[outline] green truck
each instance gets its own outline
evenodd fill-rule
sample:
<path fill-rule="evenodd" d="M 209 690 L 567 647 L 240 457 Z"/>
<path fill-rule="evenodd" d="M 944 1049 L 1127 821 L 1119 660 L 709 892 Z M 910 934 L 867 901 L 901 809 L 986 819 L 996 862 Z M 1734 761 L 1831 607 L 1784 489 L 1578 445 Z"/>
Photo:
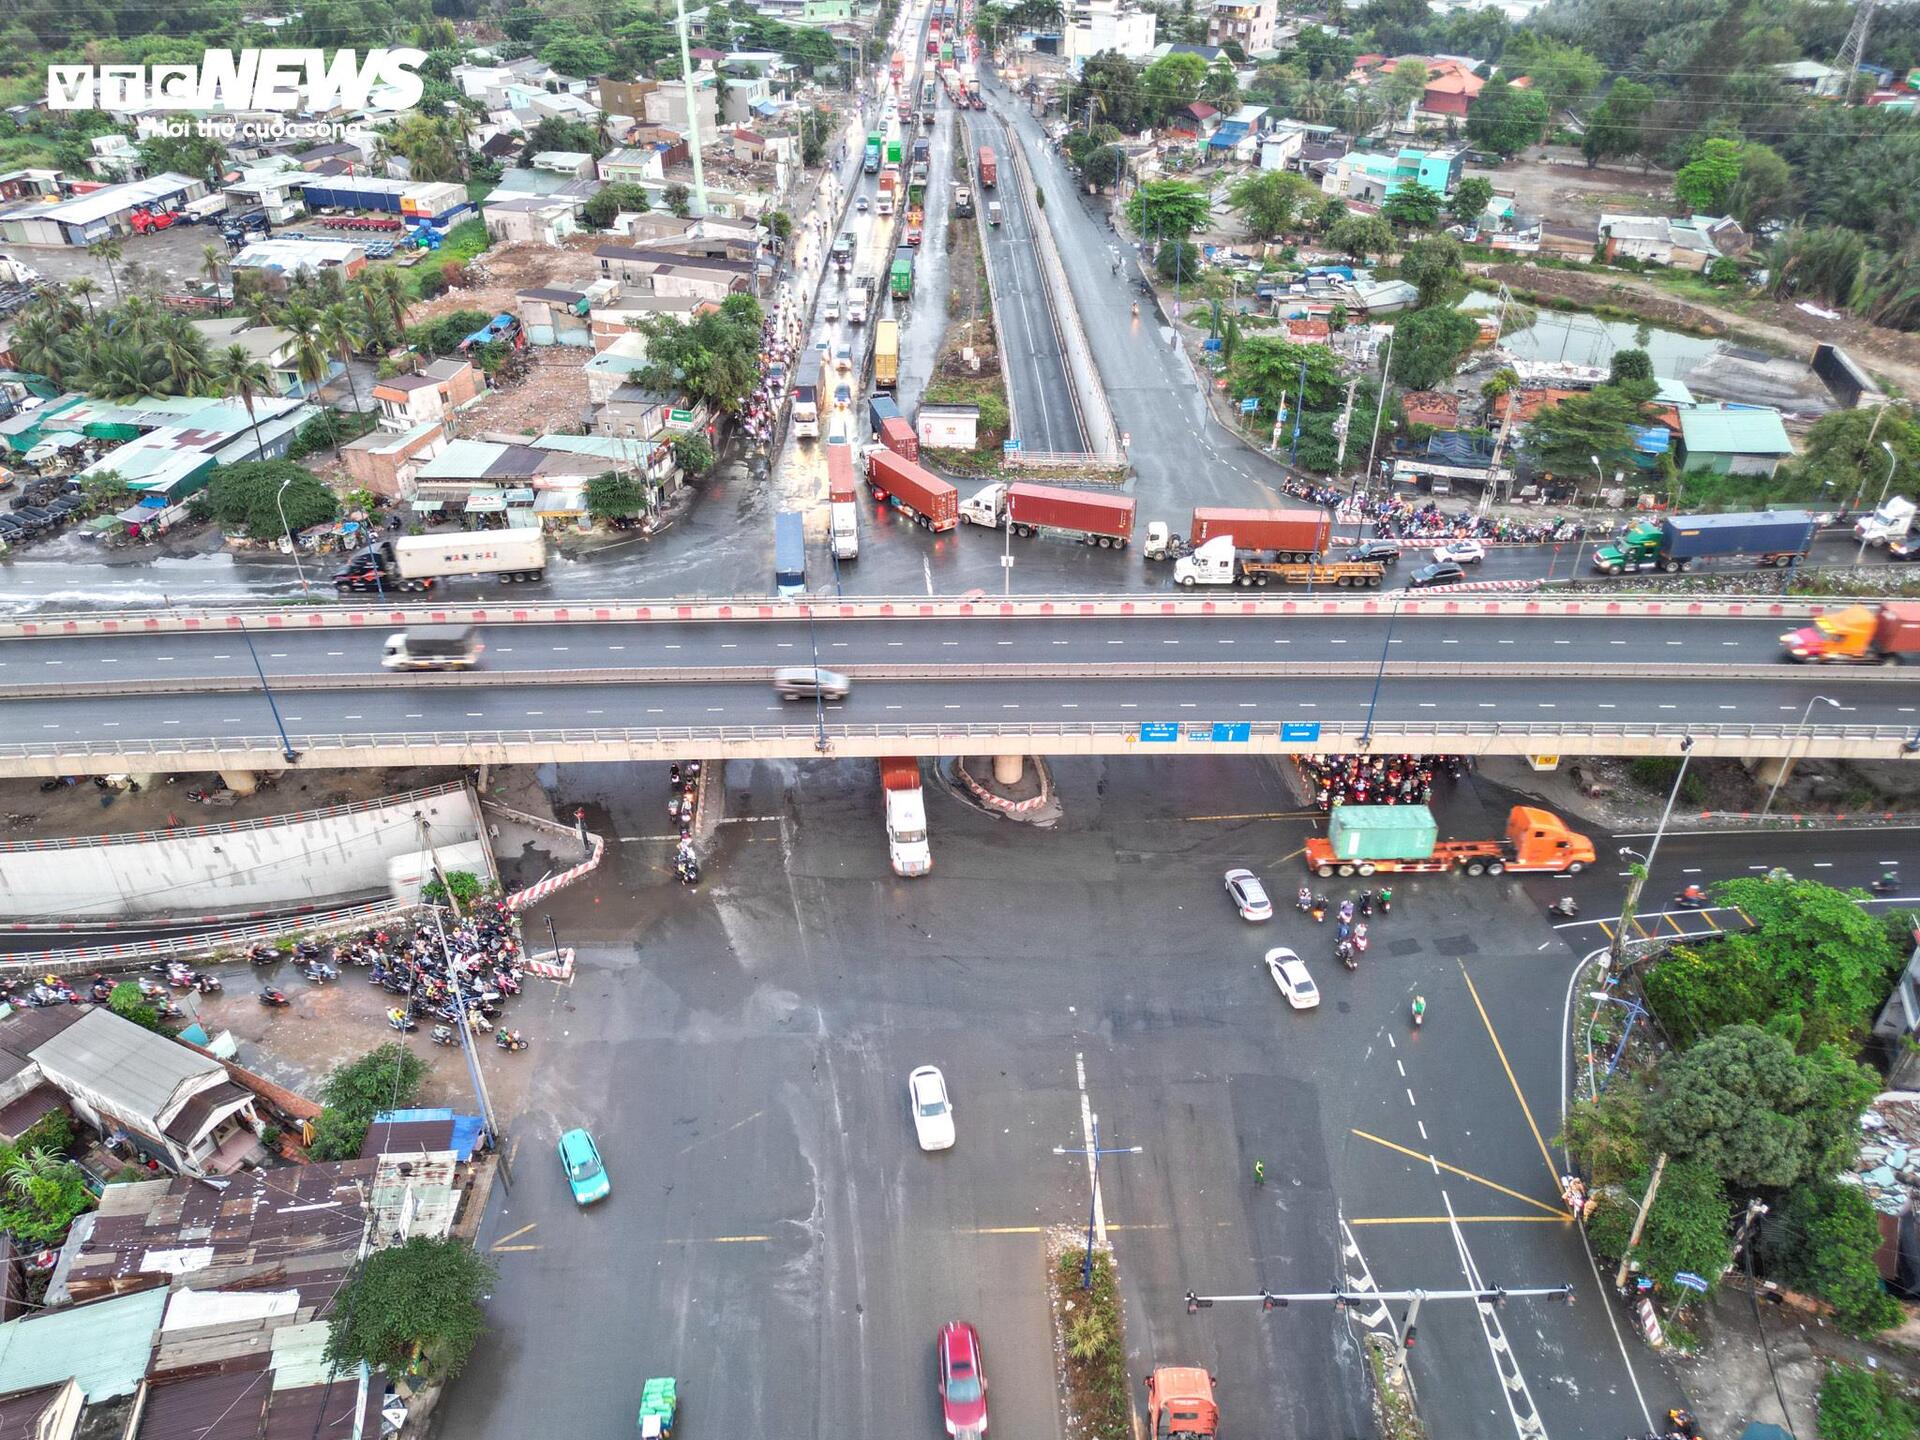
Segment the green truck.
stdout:
<path fill-rule="evenodd" d="M 913 253 L 910 247 L 897 248 L 890 274 L 890 294 L 896 300 L 904 301 L 911 297 L 913 288 Z"/>
<path fill-rule="evenodd" d="M 902 147 L 901 142 L 897 137 L 886 141 L 886 164 L 897 167 L 902 163 Z"/>

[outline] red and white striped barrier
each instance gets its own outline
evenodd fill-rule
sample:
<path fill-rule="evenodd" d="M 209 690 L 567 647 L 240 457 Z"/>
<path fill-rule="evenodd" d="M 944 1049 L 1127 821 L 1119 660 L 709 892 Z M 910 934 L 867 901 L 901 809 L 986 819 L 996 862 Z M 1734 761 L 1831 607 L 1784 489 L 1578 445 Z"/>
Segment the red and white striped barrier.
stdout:
<path fill-rule="evenodd" d="M 563 947 L 556 951 L 544 951 L 527 957 L 524 963 L 524 969 L 533 975 L 557 981 L 569 981 L 573 972 L 575 953 L 571 947 Z"/>
<path fill-rule="evenodd" d="M 589 835 L 590 853 L 581 863 L 570 869 L 548 877 L 527 888 L 506 897 L 504 904 L 511 911 L 518 912 L 533 904 L 596 869 L 605 853 L 605 842 L 599 835 Z"/>
<path fill-rule="evenodd" d="M 1530 579 L 1502 579 L 1498 580 L 1471 580 L 1452 584 L 1423 587 L 1416 593 L 1433 594 L 1458 594 L 1498 592 L 1515 592 L 1535 588 L 1540 582 Z"/>

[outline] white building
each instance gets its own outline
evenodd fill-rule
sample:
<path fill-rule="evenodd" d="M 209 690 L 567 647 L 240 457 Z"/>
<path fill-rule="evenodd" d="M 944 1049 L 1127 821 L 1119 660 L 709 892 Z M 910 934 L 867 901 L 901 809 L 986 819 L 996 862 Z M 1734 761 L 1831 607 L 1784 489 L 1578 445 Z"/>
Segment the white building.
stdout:
<path fill-rule="evenodd" d="M 1082 60 L 1105 51 L 1115 51 L 1132 59 L 1143 59 L 1151 53 L 1156 43 L 1157 18 L 1153 12 L 1136 8 L 1127 0 L 1079 0 L 1068 10 L 1068 21 L 1062 31 L 1062 55 L 1069 60 Z"/>

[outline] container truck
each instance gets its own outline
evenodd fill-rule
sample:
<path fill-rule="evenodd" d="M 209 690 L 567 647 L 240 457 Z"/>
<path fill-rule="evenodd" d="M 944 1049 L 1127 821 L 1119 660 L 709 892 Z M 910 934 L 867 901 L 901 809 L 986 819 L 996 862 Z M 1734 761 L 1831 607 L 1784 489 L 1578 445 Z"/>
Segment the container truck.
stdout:
<path fill-rule="evenodd" d="M 978 148 L 977 157 L 978 178 L 981 189 L 993 189 L 996 183 L 996 155 L 991 147 L 982 145 Z"/>
<path fill-rule="evenodd" d="M 1675 573 L 1688 569 L 1695 560 L 1742 557 L 1766 566 L 1785 567 L 1807 555 L 1817 522 L 1806 510 L 1767 513 L 1710 514 L 1669 517 L 1659 522 L 1647 521 L 1636 524 L 1620 540 L 1595 550 L 1593 568 L 1610 576 L 1647 570 Z"/>
<path fill-rule="evenodd" d="M 919 456 L 919 442 L 913 427 L 902 417 L 896 414 L 883 420 L 878 435 L 880 442 L 888 449 L 903 459 L 917 463 Z"/>
<path fill-rule="evenodd" d="M 897 170 L 889 169 L 882 172 L 879 180 L 875 207 L 877 215 L 884 216 L 893 215 L 899 176 Z"/>
<path fill-rule="evenodd" d="M 775 586 L 777 595 L 784 600 L 806 593 L 804 524 L 803 517 L 796 511 L 780 511 L 775 516 Z"/>
<path fill-rule="evenodd" d="M 878 174 L 882 152 L 882 137 L 878 134 L 869 134 L 866 139 L 863 160 L 863 172 L 869 174 Z"/>
<path fill-rule="evenodd" d="M 901 83 L 904 77 L 906 60 L 903 52 L 895 51 L 891 57 L 890 64 L 890 72 L 893 82 L 897 85 Z"/>
<path fill-rule="evenodd" d="M 958 492 L 953 486 L 883 446 L 872 446 L 866 452 L 868 485 L 876 499 L 891 505 L 925 528 L 937 531 L 951 530 L 958 524 Z"/>
<path fill-rule="evenodd" d="M 897 302 L 910 300 L 913 290 L 913 252 L 911 248 L 902 246 L 896 250 L 890 274 L 890 294 Z"/>
<path fill-rule="evenodd" d="M 874 285 L 872 273 L 862 271 L 856 274 L 850 287 L 847 302 L 847 320 L 850 325 L 864 324 L 869 319 Z"/>
<path fill-rule="evenodd" d="M 901 138 L 896 136 L 888 140 L 886 148 L 886 164 L 897 171 L 902 162 L 903 151 Z"/>
<path fill-rule="evenodd" d="M 869 401 L 869 424 L 870 434 L 877 439 L 886 420 L 893 418 L 901 418 L 901 413 L 893 399 L 885 395 L 873 395 Z M 916 455 L 907 458 L 918 459 Z"/>
<path fill-rule="evenodd" d="M 831 253 L 836 268 L 843 272 L 851 266 L 855 245 L 855 237 L 852 231 L 844 231 L 835 240 Z"/>
<path fill-rule="evenodd" d="M 1817 617 L 1812 625 L 1781 636 L 1788 659 L 1801 662 L 1900 664 L 1920 652 L 1920 602 L 1899 602 L 1878 606 L 1856 605 Z"/>
<path fill-rule="evenodd" d="M 1903 540 L 1913 528 L 1917 509 L 1915 502 L 1909 498 L 1895 496 L 1885 499 L 1873 513 L 1859 518 L 1854 527 L 1855 539 L 1878 548 Z"/>
<path fill-rule="evenodd" d="M 918 757 L 882 757 L 879 762 L 882 782 L 889 857 L 893 871 L 902 877 L 918 877 L 930 873 L 931 861 L 920 766 Z"/>
<path fill-rule="evenodd" d="M 897 383 L 898 371 L 898 320 L 882 319 L 875 323 L 874 372 L 874 383 L 877 388 L 892 390 Z"/>
<path fill-rule="evenodd" d="M 1017 535 L 1027 539 L 1042 534 L 1066 538 L 1102 548 L 1125 548 L 1132 534 L 1135 506 L 1132 497 L 1087 492 L 1037 484 L 996 482 L 971 495 L 960 507 L 960 519 L 994 529 L 1005 523 Z"/>
<path fill-rule="evenodd" d="M 535 581 L 543 578 L 546 561 L 544 538 L 538 529 L 505 529 L 440 536 L 399 536 L 354 554 L 332 578 L 338 592 L 397 591 L 417 592 L 431 589 L 441 579 L 456 576 L 495 576 L 506 582 Z"/>
<path fill-rule="evenodd" d="M 795 434 L 801 438 L 817 438 L 820 433 L 820 390 L 822 378 L 822 360 L 818 350 L 809 350 L 802 355 L 796 369 L 791 411 Z"/>
<path fill-rule="evenodd" d="M 966 81 L 966 87 L 967 103 L 973 111 L 984 111 L 987 107 L 978 79 Z"/>
<path fill-rule="evenodd" d="M 1247 554 L 1285 561 L 1312 561 L 1329 547 L 1333 520 L 1324 510 L 1305 508 L 1283 509 L 1240 509 L 1200 507 L 1193 510 L 1188 538 L 1189 544 L 1196 548 L 1223 535 L 1232 536 L 1234 548 Z"/>
<path fill-rule="evenodd" d="M 840 560 L 858 558 L 858 507 L 852 448 L 843 435 L 834 434 L 826 447 L 829 494 L 830 534 L 835 557 Z"/>
<path fill-rule="evenodd" d="M 1379 588 L 1384 582 L 1385 566 L 1370 562 L 1313 560 L 1297 561 L 1266 559 L 1257 552 L 1238 551 L 1235 536 L 1222 533 L 1175 560 L 1174 580 L 1182 586 L 1238 584 L 1243 587 L 1262 587 L 1270 583 L 1328 586 L 1338 588 Z"/>
<path fill-rule="evenodd" d="M 1147 1412 L 1147 1435 L 1153 1440 L 1213 1440 L 1219 1430 L 1219 1411 L 1214 1395 L 1212 1376 L 1202 1367 L 1164 1366 L 1155 1368 L 1146 1382 Z"/>
<path fill-rule="evenodd" d="M 388 637 L 383 650 L 382 662 L 383 668 L 401 670 L 429 670 L 470 669 L 476 665 L 484 647 L 472 625 L 443 624 L 439 625 L 416 625 Z"/>
<path fill-rule="evenodd" d="M 1343 805 L 1332 811 L 1326 837 L 1309 837 L 1304 850 L 1306 867 L 1320 877 L 1404 873 L 1438 873 L 1457 870 L 1473 876 L 1507 871 L 1576 874 L 1596 861 L 1596 851 L 1589 837 L 1573 831 L 1555 814 L 1535 807 L 1516 806 L 1510 811 L 1503 839 L 1439 841 L 1435 819 L 1426 805 Z"/>

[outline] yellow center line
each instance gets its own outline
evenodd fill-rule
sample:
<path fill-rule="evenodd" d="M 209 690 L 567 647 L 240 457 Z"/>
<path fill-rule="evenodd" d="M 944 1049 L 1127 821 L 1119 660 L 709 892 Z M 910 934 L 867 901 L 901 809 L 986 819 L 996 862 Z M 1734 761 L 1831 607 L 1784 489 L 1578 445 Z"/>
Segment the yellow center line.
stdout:
<path fill-rule="evenodd" d="M 769 1234 L 742 1234 L 714 1237 L 697 1237 L 663 1240 L 658 1243 L 672 1245 L 689 1245 L 755 1243 L 769 1242 L 773 1237 Z"/>
<path fill-rule="evenodd" d="M 1462 1224 L 1498 1224 L 1553 1223 L 1565 1224 L 1571 1222 L 1570 1213 L 1554 1216 L 1518 1216 L 1484 1215 L 1450 1217 L 1445 1215 L 1361 1218 L 1349 1218 L 1346 1223 L 1356 1226 L 1424 1225 L 1430 1224 L 1445 1225 L 1456 1221 Z"/>
<path fill-rule="evenodd" d="M 1182 817 L 1187 823 L 1318 818 L 1320 812 L 1303 812 L 1262 812 L 1235 814 L 1202 815 Z"/>
<path fill-rule="evenodd" d="M 1605 921 L 1598 921 L 1596 922 L 1610 942 L 1614 936 L 1614 929 Z"/>
<path fill-rule="evenodd" d="M 955 1234 L 981 1237 L 994 1236 L 1023 1236 L 1044 1234 L 1057 1227 L 1037 1225 L 1014 1225 L 1006 1226 L 956 1227 Z M 1153 1223 L 1143 1222 L 1134 1224 L 1110 1223 L 1105 1227 L 1109 1231 L 1167 1231 L 1173 1228 L 1171 1224 L 1165 1222 Z M 1220 1229 L 1228 1228 L 1235 1222 L 1220 1220 L 1213 1223 L 1213 1228 Z"/>
<path fill-rule="evenodd" d="M 1422 1152 L 1355 1128 L 1349 1133 L 1423 1162 L 1429 1163 L 1441 1169 L 1535 1207 L 1557 1217 L 1563 1213 L 1560 1207 L 1543 1202 L 1459 1167 L 1440 1161 L 1429 1153 Z"/>
<path fill-rule="evenodd" d="M 1537 1145 L 1541 1157 L 1557 1193 L 1559 1182 L 1559 1171 L 1554 1165 L 1547 1146 L 1505 1053 L 1498 1039 L 1496 1031 L 1466 967 L 1462 964 L 1461 972 L 1515 1096 Z"/>
<path fill-rule="evenodd" d="M 499 1238 L 491 1248 L 497 1248 L 537 1228 L 537 1222 L 525 1225 Z"/>
<path fill-rule="evenodd" d="M 538 1244 L 516 1245 L 503 1245 L 497 1244 L 490 1247 L 490 1253 L 516 1253 L 537 1251 L 544 1247 Z"/>

